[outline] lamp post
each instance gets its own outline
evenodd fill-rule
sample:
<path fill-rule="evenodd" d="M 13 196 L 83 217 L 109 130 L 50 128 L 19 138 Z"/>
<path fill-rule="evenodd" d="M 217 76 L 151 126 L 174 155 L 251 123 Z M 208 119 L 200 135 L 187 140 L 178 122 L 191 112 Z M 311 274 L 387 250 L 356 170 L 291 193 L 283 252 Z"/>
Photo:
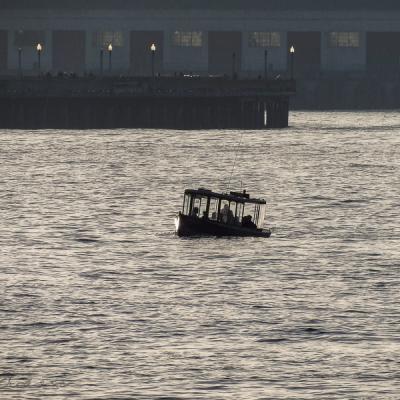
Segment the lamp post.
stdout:
<path fill-rule="evenodd" d="M 290 49 L 290 77 L 292 81 L 294 77 L 294 59 L 295 49 L 293 45 L 292 45 Z"/>
<path fill-rule="evenodd" d="M 156 47 L 155 43 L 153 43 L 150 48 L 151 52 L 152 71 L 152 77 L 154 80 L 155 76 L 155 57 Z"/>
<path fill-rule="evenodd" d="M 40 75 L 41 69 L 41 61 L 42 45 L 39 43 L 38 43 L 36 48 L 38 57 L 38 71 Z"/>
<path fill-rule="evenodd" d="M 100 75 L 103 76 L 103 58 L 104 52 L 102 47 L 100 50 L 100 59 L 99 57 L 100 65 Z"/>
<path fill-rule="evenodd" d="M 110 43 L 108 47 L 109 61 L 109 71 L 111 74 L 112 66 L 112 55 L 113 47 L 111 43 Z"/>
<path fill-rule="evenodd" d="M 236 75 L 236 55 L 235 51 L 232 55 L 232 78 L 235 79 Z"/>
<path fill-rule="evenodd" d="M 18 48 L 18 71 L 20 78 L 22 75 L 22 48 Z"/>
<path fill-rule="evenodd" d="M 264 55 L 264 79 L 267 80 L 268 78 L 268 52 L 269 51 L 265 50 Z"/>

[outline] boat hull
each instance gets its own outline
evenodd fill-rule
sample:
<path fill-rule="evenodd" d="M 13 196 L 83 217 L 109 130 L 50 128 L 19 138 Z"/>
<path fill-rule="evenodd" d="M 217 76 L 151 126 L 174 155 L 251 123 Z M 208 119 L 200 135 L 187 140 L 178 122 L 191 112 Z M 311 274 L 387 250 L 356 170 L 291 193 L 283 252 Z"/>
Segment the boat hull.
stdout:
<path fill-rule="evenodd" d="M 269 230 L 255 229 L 221 223 L 216 221 L 212 221 L 200 218 L 187 216 L 180 213 L 176 218 L 175 222 L 176 228 L 176 234 L 181 237 L 196 236 L 227 236 L 250 237 L 271 237 L 271 231 Z"/>

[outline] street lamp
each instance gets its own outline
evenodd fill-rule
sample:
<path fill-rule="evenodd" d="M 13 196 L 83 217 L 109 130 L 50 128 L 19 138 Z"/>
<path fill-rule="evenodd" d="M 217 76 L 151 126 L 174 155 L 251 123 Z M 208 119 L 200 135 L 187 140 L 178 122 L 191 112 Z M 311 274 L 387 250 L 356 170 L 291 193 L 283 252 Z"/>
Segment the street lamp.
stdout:
<path fill-rule="evenodd" d="M 294 70 L 293 72 L 294 66 L 294 59 L 295 49 L 293 45 L 292 45 L 290 49 L 290 76 L 292 81 L 294 77 Z"/>
<path fill-rule="evenodd" d="M 36 48 L 38 57 L 38 69 L 40 75 L 41 67 L 41 61 L 42 45 L 39 43 L 38 43 Z"/>
<path fill-rule="evenodd" d="M 152 43 L 151 47 L 150 48 L 152 56 L 152 76 L 154 80 L 155 74 L 155 57 L 156 47 L 155 43 Z"/>
<path fill-rule="evenodd" d="M 111 72 L 112 68 L 112 55 L 113 47 L 111 43 L 108 45 L 109 61 L 109 72 Z"/>
<path fill-rule="evenodd" d="M 268 73 L 267 69 L 268 67 L 268 52 L 269 51 L 265 50 L 264 55 L 264 79 L 267 80 L 268 78 Z"/>
<path fill-rule="evenodd" d="M 22 75 L 22 48 L 18 48 L 18 71 L 20 78 Z"/>
<path fill-rule="evenodd" d="M 236 75 L 236 55 L 235 51 L 232 55 L 232 78 L 235 79 Z"/>

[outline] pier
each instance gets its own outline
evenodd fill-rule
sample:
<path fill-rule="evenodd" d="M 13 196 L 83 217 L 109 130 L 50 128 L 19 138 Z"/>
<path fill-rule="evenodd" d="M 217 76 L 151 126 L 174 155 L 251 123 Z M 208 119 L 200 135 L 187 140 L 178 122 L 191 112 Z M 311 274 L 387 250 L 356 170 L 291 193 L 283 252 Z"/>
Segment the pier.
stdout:
<path fill-rule="evenodd" d="M 234 79 L 226 77 L 203 77 L 189 76 L 167 77 L 83 77 L 60 77 L 44 76 L 38 77 L 10 78 L 0 79 L 0 128 L 15 129 L 103 129 L 126 128 L 175 129 L 252 129 L 283 128 L 288 126 L 289 100 L 296 90 L 294 80 Z"/>

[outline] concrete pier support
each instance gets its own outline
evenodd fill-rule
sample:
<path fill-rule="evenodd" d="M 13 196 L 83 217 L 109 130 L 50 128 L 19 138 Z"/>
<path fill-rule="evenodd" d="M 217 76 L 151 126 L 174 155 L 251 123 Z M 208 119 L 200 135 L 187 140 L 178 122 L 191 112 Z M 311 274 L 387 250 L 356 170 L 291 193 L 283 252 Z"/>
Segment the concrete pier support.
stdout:
<path fill-rule="evenodd" d="M 0 99 L 0 127 L 4 128 L 27 129 L 36 129 L 55 128 L 64 129 L 139 128 L 162 129 L 249 129 L 282 128 L 288 126 L 288 119 L 289 109 L 287 100 L 275 99 L 254 99 L 249 100 L 235 99 L 141 99 L 97 99 L 93 101 L 84 99 L 58 99 L 50 101 L 43 99 Z M 267 123 L 265 127 L 265 110 L 267 114 Z"/>
<path fill-rule="evenodd" d="M 274 99 L 270 99 L 266 102 L 267 122 L 267 127 L 272 129 L 277 128 L 284 128 L 288 126 L 289 108 L 288 100 L 284 98 L 278 98 Z"/>

